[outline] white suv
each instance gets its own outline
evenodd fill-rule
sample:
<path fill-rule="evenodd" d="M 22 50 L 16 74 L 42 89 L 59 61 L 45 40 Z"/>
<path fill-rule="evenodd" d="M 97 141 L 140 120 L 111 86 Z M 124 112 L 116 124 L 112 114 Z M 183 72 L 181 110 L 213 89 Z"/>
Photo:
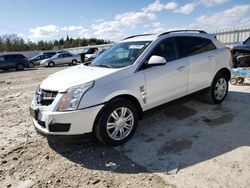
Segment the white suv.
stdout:
<path fill-rule="evenodd" d="M 221 103 L 226 97 L 228 90 L 228 82 L 231 76 L 230 72 L 232 63 L 230 51 L 212 35 L 207 34 L 203 31 L 195 30 L 177 31 L 167 32 L 160 35 L 139 35 L 128 37 L 104 52 L 88 65 L 79 65 L 56 73 L 50 76 L 43 81 L 37 90 L 30 109 L 33 116 L 34 126 L 39 132 L 48 136 L 57 135 L 65 137 L 67 135 L 81 135 L 89 133 L 94 133 L 98 140 L 109 145 L 117 145 L 125 143 L 134 133 L 138 124 L 138 120 L 142 118 L 144 113 L 155 108 L 197 93 L 204 95 L 208 102 L 215 104 Z"/>

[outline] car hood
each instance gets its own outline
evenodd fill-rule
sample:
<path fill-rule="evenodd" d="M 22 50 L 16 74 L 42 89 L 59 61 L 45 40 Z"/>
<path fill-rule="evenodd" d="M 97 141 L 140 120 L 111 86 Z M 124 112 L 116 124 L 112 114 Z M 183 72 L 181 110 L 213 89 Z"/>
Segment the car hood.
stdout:
<path fill-rule="evenodd" d="M 67 91 L 68 88 L 78 85 L 90 82 L 113 73 L 119 70 L 119 69 L 106 68 L 100 67 L 94 67 L 82 65 L 78 65 L 78 66 L 73 67 L 53 74 L 48 77 L 41 83 L 40 88 L 44 89 L 45 90 L 49 90 L 63 92 Z"/>
<path fill-rule="evenodd" d="M 250 46 L 242 44 L 238 44 L 234 46 L 233 49 L 250 49 Z"/>

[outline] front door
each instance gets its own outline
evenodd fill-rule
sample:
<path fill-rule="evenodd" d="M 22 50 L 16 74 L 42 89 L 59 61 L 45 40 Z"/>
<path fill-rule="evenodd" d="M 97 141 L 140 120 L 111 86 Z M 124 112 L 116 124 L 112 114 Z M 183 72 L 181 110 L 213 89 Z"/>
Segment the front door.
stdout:
<path fill-rule="evenodd" d="M 160 43 L 153 51 L 148 58 L 149 59 L 152 55 L 156 55 L 161 56 L 165 58 L 167 62 L 165 65 L 154 66 L 150 67 L 144 66 L 144 71 L 146 90 L 146 110 L 157 106 L 173 100 L 181 97 L 187 95 L 188 89 L 188 75 L 187 68 L 188 64 L 185 58 L 179 60 L 178 55 L 176 48 L 175 41 L 174 39 L 166 39 Z"/>

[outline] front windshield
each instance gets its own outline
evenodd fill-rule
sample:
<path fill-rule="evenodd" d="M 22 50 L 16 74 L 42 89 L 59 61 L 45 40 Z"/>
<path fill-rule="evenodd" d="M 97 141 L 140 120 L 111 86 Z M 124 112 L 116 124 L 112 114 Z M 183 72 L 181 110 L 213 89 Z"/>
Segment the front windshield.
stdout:
<path fill-rule="evenodd" d="M 31 60 L 40 59 L 38 58 L 42 55 L 37 55 L 31 58 L 30 57 Z"/>
<path fill-rule="evenodd" d="M 98 66 L 114 68 L 120 68 L 128 66 L 133 64 L 136 60 L 147 47 L 150 43 L 150 41 L 135 41 L 133 42 L 126 42 L 120 43 L 107 50 L 101 54 L 92 62 L 91 63 L 92 66 Z"/>

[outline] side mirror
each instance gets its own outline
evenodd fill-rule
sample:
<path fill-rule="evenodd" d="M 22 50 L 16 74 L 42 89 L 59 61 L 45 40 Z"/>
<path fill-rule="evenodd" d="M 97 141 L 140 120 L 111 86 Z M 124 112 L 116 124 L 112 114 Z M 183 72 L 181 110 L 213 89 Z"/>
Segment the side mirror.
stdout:
<path fill-rule="evenodd" d="M 148 62 L 148 65 L 165 65 L 167 62 L 165 58 L 160 56 L 154 55 L 152 56 L 151 56 Z"/>

